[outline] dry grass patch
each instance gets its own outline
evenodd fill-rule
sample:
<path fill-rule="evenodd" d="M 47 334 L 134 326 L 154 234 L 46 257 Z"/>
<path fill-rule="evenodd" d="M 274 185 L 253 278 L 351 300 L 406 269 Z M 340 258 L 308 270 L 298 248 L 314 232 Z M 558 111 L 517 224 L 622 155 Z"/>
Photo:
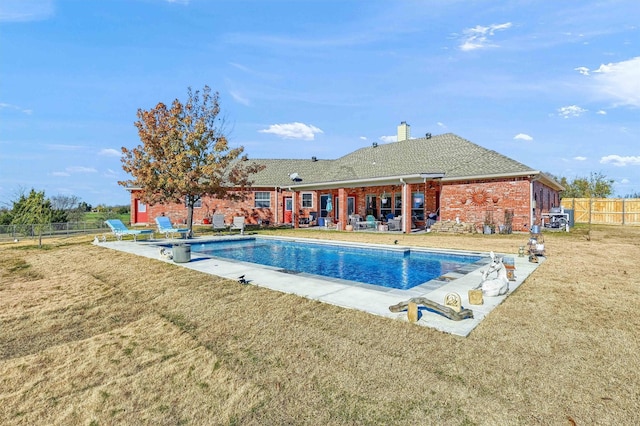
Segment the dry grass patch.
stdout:
<path fill-rule="evenodd" d="M 465 339 L 409 324 L 206 275 L 171 264 L 116 252 L 89 244 L 89 238 L 64 241 L 64 247 L 52 244 L 48 251 L 0 244 L 0 322 L 3 332 L 0 336 L 0 422 L 4 424 L 62 423 L 229 424 L 571 424 L 636 424 L 640 422 L 640 344 L 636 336 L 640 325 L 636 309 L 640 304 L 640 228 L 593 228 L 588 241 L 583 230 L 545 235 L 549 257 L 522 286 L 494 311 Z M 527 235 L 403 235 L 303 231 L 281 231 L 285 235 L 329 239 L 408 245 L 514 253 L 526 242 Z"/>

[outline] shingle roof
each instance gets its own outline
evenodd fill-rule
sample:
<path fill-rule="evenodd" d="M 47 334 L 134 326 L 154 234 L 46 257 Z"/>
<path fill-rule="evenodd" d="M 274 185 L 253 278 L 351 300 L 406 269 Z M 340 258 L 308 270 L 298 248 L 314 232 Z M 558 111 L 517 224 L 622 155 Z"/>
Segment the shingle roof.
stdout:
<path fill-rule="evenodd" d="M 284 186 L 292 184 L 290 173 L 298 173 L 304 184 L 364 179 L 425 173 L 445 173 L 445 179 L 456 178 L 479 178 L 504 174 L 534 174 L 536 170 L 496 152 L 482 147 L 456 135 L 449 133 L 428 138 L 420 138 L 362 148 L 335 160 L 255 159 L 254 162 L 265 165 L 265 169 L 254 176 L 254 186 Z"/>

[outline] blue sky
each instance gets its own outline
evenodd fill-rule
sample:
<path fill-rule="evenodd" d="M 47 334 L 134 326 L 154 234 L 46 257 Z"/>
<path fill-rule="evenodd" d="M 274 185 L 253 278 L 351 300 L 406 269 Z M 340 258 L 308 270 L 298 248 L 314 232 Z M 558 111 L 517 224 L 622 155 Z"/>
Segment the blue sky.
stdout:
<path fill-rule="evenodd" d="M 93 206 L 128 204 L 128 192 L 116 183 L 127 178 L 120 164 L 120 147 L 137 147 L 136 111 L 187 97 L 187 88 L 200 89 L 206 85 L 219 92 L 226 130 L 233 146 L 243 145 L 250 158 L 336 158 L 372 143 L 394 142 L 398 123 L 410 123 L 412 137 L 451 132 L 544 172 L 573 179 L 595 172 L 614 180 L 614 196 L 640 192 L 640 1 L 474 1 L 470 0 L 398 1 L 159 0 L 95 1 L 5 0 L 0 3 L 0 204 L 10 203 L 22 189 L 44 190 L 47 196 L 74 195 Z"/>

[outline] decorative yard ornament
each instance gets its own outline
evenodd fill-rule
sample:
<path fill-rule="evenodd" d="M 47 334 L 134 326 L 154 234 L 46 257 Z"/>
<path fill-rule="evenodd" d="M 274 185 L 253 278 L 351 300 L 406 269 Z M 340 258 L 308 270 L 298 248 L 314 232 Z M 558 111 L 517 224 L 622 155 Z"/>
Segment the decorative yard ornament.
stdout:
<path fill-rule="evenodd" d="M 509 282 L 506 269 L 502 261 L 502 258 L 497 258 L 493 251 L 490 253 L 491 261 L 487 269 L 482 273 L 482 282 L 477 288 L 481 288 L 484 296 L 491 297 L 507 294 L 509 288 Z M 495 272 L 497 276 L 490 279 L 489 276 L 494 273 Z"/>
<path fill-rule="evenodd" d="M 165 260 L 169 260 L 173 259 L 173 255 L 172 251 L 165 248 L 160 248 L 159 252 L 160 258 Z"/>

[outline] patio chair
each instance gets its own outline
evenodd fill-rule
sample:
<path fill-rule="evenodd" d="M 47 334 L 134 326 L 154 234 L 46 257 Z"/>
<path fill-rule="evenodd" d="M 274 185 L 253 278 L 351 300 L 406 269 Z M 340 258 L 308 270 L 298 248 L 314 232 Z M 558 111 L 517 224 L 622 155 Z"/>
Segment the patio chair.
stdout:
<path fill-rule="evenodd" d="M 138 235 L 148 235 L 149 240 L 153 234 L 153 230 L 147 229 L 141 230 L 131 229 L 127 228 L 125 224 L 121 220 L 117 219 L 110 219 L 105 221 L 111 230 L 112 234 L 115 236 L 118 241 L 122 240 L 123 236 L 128 235 L 132 235 L 135 243 L 137 240 Z"/>
<path fill-rule="evenodd" d="M 361 216 L 358 214 L 351 214 L 349 218 L 349 222 L 353 227 L 354 230 L 357 230 L 362 229 L 366 227 L 366 222 L 362 221 Z"/>
<path fill-rule="evenodd" d="M 175 228 L 168 217 L 164 216 L 160 216 L 155 218 L 156 223 L 158 227 L 158 232 L 165 234 L 165 238 L 174 238 L 174 234 L 179 234 L 186 238 L 189 232 L 189 228 Z"/>
<path fill-rule="evenodd" d="M 225 224 L 224 215 L 220 214 L 214 214 L 212 217 L 212 224 L 213 230 L 218 232 L 226 230 L 229 227 Z"/>
<path fill-rule="evenodd" d="M 388 223 L 387 221 L 389 231 L 401 231 L 402 229 L 401 221 L 401 217 L 397 217 L 399 218 L 392 218 L 388 219 Z"/>
<path fill-rule="evenodd" d="M 366 218 L 366 226 L 367 228 L 376 229 L 376 220 L 374 216 L 372 215 L 367 215 Z"/>
<path fill-rule="evenodd" d="M 239 217 L 235 217 L 234 216 L 232 225 L 230 227 L 230 231 L 235 230 L 240 230 L 240 234 L 244 234 L 245 222 L 245 218 L 241 216 Z"/>

